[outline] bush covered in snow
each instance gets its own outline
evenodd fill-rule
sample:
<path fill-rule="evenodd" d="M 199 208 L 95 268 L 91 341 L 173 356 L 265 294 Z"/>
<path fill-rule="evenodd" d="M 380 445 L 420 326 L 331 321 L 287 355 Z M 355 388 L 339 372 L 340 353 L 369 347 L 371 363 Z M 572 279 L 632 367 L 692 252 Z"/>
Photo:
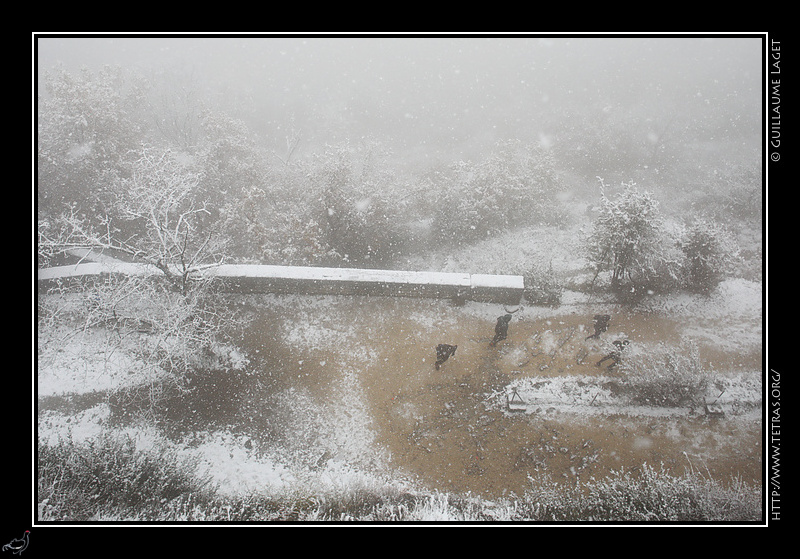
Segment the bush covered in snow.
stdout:
<path fill-rule="evenodd" d="M 252 185 L 242 191 L 240 203 L 228 209 L 227 231 L 235 239 L 236 253 L 240 259 L 269 264 L 294 265 L 379 267 L 403 250 L 406 234 L 403 225 L 402 206 L 394 195 L 401 188 L 386 162 L 387 153 L 378 143 L 365 141 L 355 145 L 346 144 L 334 146 L 308 160 L 288 166 L 271 168 L 256 187 Z"/>
<path fill-rule="evenodd" d="M 649 192 L 639 190 L 635 184 L 623 184 L 623 190 L 613 199 L 605 195 L 605 186 L 601 180 L 601 208 L 588 241 L 587 251 L 596 273 L 611 272 L 611 289 L 622 298 L 637 298 L 650 291 L 663 291 L 675 285 L 679 274 L 680 260 L 675 241 L 669 233 L 659 210 L 659 204 Z"/>
<path fill-rule="evenodd" d="M 634 403 L 643 405 L 665 407 L 687 406 L 692 407 L 702 405 L 704 397 L 711 381 L 710 371 L 702 364 L 696 347 L 692 345 L 687 354 L 682 354 L 678 348 L 663 347 L 659 350 L 636 355 L 624 360 L 620 366 L 620 371 L 623 376 L 621 382 L 627 395 Z"/>
<path fill-rule="evenodd" d="M 623 190 L 613 199 L 607 196 L 601 178 L 601 206 L 586 246 L 586 253 L 595 270 L 595 282 L 602 273 L 610 275 L 610 287 L 621 302 L 638 303 L 646 294 L 671 292 L 683 287 L 699 293 L 710 294 L 738 263 L 738 248 L 732 236 L 725 227 L 712 219 L 698 218 L 686 226 L 668 222 L 661 214 L 658 203 L 650 192 L 639 190 L 635 184 L 622 184 Z"/>
<path fill-rule="evenodd" d="M 389 260 L 402 249 L 403 237 L 397 200 L 392 197 L 399 187 L 397 180 L 385 162 L 387 155 L 379 144 L 363 142 L 356 146 L 345 145 L 330 150 L 316 157 L 310 170 L 310 191 L 316 199 L 312 204 L 313 217 L 321 224 L 327 245 L 339 254 L 342 261 L 365 267 L 374 267 Z"/>
<path fill-rule="evenodd" d="M 530 521 L 545 522 L 744 522 L 761 520 L 761 491 L 735 479 L 728 487 L 691 471 L 680 477 L 645 464 L 636 471 L 620 470 L 607 477 L 572 485 L 557 484 L 546 476 L 531 479 L 531 487 L 524 495 L 489 501 L 474 496 L 413 491 L 363 475 L 355 482 L 350 473 L 323 486 L 299 485 L 290 490 L 233 495 L 217 493 L 209 477 L 197 478 L 196 460 L 182 456 L 164 445 L 142 450 L 130 436 L 106 434 L 86 445 L 67 440 L 54 444 L 39 444 L 38 519 L 48 521 L 243 522 L 293 521 L 356 522 L 502 522 Z"/>
<path fill-rule="evenodd" d="M 685 259 L 683 271 L 685 285 L 690 290 L 701 293 L 711 293 L 732 269 L 736 262 L 738 250 L 730 233 L 716 222 L 700 219 L 691 224 L 684 233 L 681 242 L 681 246 Z"/>
<path fill-rule="evenodd" d="M 37 457 L 38 476 L 37 481 L 38 515 L 39 520 L 76 521 L 100 520 L 114 517 L 127 518 L 146 514 L 156 518 L 160 516 L 163 504 L 185 494 L 208 495 L 208 480 L 197 477 L 192 463 L 179 458 L 174 451 L 164 446 L 146 449 L 137 448 L 136 440 L 129 435 L 118 435 L 106 432 L 84 445 L 69 439 L 53 444 L 47 444 L 40 440 Z"/>
<path fill-rule="evenodd" d="M 525 495 L 523 516 L 531 520 L 548 521 L 613 522 L 704 522 L 757 521 L 762 519 L 761 491 L 737 480 L 727 487 L 691 471 L 679 477 L 666 471 L 662 466 L 659 470 L 645 463 L 638 471 L 621 470 L 604 479 L 593 479 L 577 486 L 561 486 L 547 479 L 532 480 L 532 489 Z"/>
<path fill-rule="evenodd" d="M 479 240 L 522 225 L 554 222 L 560 214 L 557 201 L 564 188 L 557 174 L 550 154 L 539 146 L 526 145 L 520 142 L 507 142 L 498 145 L 495 152 L 478 162 L 459 162 L 451 168 L 449 173 L 440 177 L 442 184 L 437 185 L 436 192 L 434 221 L 436 229 L 444 240 L 458 243 Z"/>
<path fill-rule="evenodd" d="M 552 267 L 548 270 L 538 267 L 532 267 L 520 272 L 524 279 L 524 296 L 526 301 L 530 304 L 555 306 L 560 303 L 564 289 L 563 282 L 558 279 L 553 272 Z"/>

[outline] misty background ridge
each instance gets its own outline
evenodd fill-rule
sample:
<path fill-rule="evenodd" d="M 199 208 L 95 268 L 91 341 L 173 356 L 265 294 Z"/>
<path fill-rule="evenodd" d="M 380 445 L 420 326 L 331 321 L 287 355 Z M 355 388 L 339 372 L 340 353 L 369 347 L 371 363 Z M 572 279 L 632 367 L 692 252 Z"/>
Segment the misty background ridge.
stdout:
<path fill-rule="evenodd" d="M 243 120 L 266 148 L 284 148 L 287 135 L 300 130 L 302 138 L 297 155 L 309 154 L 324 145 L 370 137 L 397 151 L 414 153 L 428 160 L 478 157 L 495 142 L 511 138 L 538 143 L 544 147 L 579 149 L 578 139 L 592 127 L 622 121 L 632 135 L 653 141 L 666 131 L 683 143 L 743 139 L 753 150 L 760 147 L 762 87 L 760 82 L 762 61 L 761 38 L 699 38 L 437 37 L 264 37 L 243 38 L 39 37 L 37 43 L 38 77 L 60 64 L 67 72 L 117 66 L 186 90 L 235 118 Z"/>

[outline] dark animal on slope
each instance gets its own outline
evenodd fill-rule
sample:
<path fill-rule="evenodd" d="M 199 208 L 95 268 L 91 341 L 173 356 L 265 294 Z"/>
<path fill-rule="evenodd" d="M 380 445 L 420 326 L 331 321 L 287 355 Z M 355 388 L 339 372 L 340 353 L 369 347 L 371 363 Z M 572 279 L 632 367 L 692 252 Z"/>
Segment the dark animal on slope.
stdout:
<path fill-rule="evenodd" d="M 628 346 L 630 340 L 617 340 L 612 343 L 616 346 L 616 349 L 604 356 L 601 360 L 597 362 L 596 366 L 600 367 L 602 363 L 608 360 L 612 361 L 608 368 L 609 369 L 613 368 L 620 362 L 621 358 L 622 351 Z"/>
<path fill-rule="evenodd" d="M 507 339 L 508 327 L 509 323 L 512 318 L 512 314 L 507 314 L 498 318 L 495 328 L 495 334 L 494 338 L 490 344 L 490 346 L 495 346 L 498 342 Z"/>
<path fill-rule="evenodd" d="M 610 320 L 610 315 L 602 315 L 598 314 L 593 316 L 594 326 L 595 333 L 585 338 L 587 340 L 593 338 L 599 338 L 601 334 L 608 330 L 608 324 Z"/>
<path fill-rule="evenodd" d="M 448 360 L 450 356 L 455 355 L 457 347 L 457 345 L 439 344 L 436 348 L 437 359 L 435 363 L 435 369 L 438 370 L 443 363 Z"/>

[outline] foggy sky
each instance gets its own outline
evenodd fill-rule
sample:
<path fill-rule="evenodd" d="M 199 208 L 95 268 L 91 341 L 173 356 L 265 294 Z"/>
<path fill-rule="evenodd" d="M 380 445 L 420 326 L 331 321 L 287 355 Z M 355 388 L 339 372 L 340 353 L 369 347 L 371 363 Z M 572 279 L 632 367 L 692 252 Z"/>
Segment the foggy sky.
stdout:
<path fill-rule="evenodd" d="M 306 137 L 316 134 L 321 142 L 368 134 L 411 142 L 443 141 L 456 143 L 480 135 L 495 138 L 548 132 L 567 113 L 592 107 L 633 110 L 656 119 L 673 110 L 700 117 L 706 111 L 727 111 L 750 126 L 761 124 L 761 38 L 600 37 L 585 38 L 563 37 L 450 37 L 394 38 L 372 37 L 219 37 L 197 38 L 40 37 L 36 42 L 38 74 L 61 63 L 70 71 L 113 65 L 146 73 L 189 74 L 203 86 L 204 93 L 263 135 L 290 122 L 302 128 Z"/>

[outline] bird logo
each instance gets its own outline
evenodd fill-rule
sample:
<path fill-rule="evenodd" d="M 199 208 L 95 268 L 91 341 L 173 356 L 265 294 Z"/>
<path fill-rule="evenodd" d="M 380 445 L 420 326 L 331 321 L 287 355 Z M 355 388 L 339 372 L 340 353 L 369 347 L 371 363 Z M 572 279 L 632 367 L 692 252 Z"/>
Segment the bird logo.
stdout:
<path fill-rule="evenodd" d="M 18 539 L 16 538 L 11 541 L 3 546 L 3 551 L 10 551 L 14 554 L 20 555 L 27 547 L 29 542 L 29 537 L 30 531 L 26 530 L 22 538 Z"/>

